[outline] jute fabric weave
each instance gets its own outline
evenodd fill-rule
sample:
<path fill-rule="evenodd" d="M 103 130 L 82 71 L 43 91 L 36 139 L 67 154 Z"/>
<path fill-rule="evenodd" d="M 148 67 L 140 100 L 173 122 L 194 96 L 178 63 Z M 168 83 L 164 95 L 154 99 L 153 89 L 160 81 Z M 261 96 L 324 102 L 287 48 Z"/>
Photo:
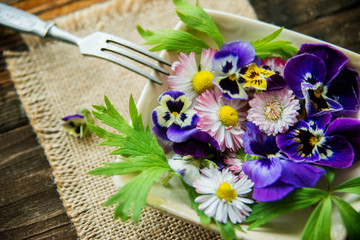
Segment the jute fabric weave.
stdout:
<path fill-rule="evenodd" d="M 60 126 L 62 116 L 70 115 L 82 108 L 91 109 L 91 105 L 102 105 L 105 94 L 119 111 L 128 118 L 128 100 L 131 93 L 137 101 L 147 80 L 114 64 L 99 59 L 82 56 L 76 46 L 52 40 L 43 40 L 35 36 L 23 35 L 29 51 L 19 52 L 6 52 L 7 63 L 22 103 L 53 170 L 55 182 L 68 215 L 75 225 L 79 238 L 84 239 L 219 239 L 218 234 L 149 207 L 144 210 L 140 222 L 137 226 L 129 222 L 113 221 L 113 207 L 104 207 L 102 204 L 108 197 L 116 192 L 112 179 L 98 176 L 90 176 L 87 172 L 115 159 L 107 154 L 113 149 L 107 147 L 98 146 L 102 140 L 94 135 L 81 140 L 74 138 L 63 132 Z M 178 21 L 172 0 L 112 0 L 54 20 L 58 26 L 79 36 L 85 36 L 98 30 L 120 36 L 140 45 L 144 42 L 135 29 L 138 24 L 146 29 L 156 30 L 173 28 Z M 254 11 L 246 0 L 201 0 L 200 5 L 205 8 L 220 10 L 248 17 L 255 18 Z"/>

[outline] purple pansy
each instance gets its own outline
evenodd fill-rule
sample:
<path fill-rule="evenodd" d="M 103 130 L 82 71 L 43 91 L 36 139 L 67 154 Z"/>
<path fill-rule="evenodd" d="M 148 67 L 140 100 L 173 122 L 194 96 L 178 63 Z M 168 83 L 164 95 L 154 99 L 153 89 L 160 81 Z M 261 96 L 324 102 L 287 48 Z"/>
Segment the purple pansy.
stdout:
<path fill-rule="evenodd" d="M 346 168 L 352 165 L 354 157 L 359 158 L 359 150 L 354 151 L 360 143 L 360 121 L 355 119 L 347 118 L 338 118 L 331 122 L 331 114 L 327 114 L 320 117 L 313 118 L 309 118 L 305 121 L 301 120 L 295 125 L 289 129 L 289 131 L 276 137 L 276 141 L 281 151 L 287 154 L 292 161 L 310 163 L 328 166 L 336 168 Z"/>
<path fill-rule="evenodd" d="M 244 149 L 247 154 L 259 156 L 260 160 L 247 161 L 242 164 L 242 168 L 244 172 L 254 183 L 253 198 L 258 201 L 273 201 L 281 199 L 284 197 L 296 188 L 307 187 L 313 187 L 325 172 L 324 170 L 310 164 L 298 163 L 289 160 L 286 155 L 280 153 L 280 150 L 277 146 L 275 138 L 276 137 L 264 135 L 255 124 L 249 122 L 246 124 L 248 129 L 243 138 L 243 145 Z"/>
<path fill-rule="evenodd" d="M 217 141 L 206 132 L 204 132 L 199 130 L 191 134 L 190 138 L 186 141 L 184 142 L 174 143 L 172 147 L 173 147 L 174 152 L 182 156 L 191 155 L 189 156 L 198 157 L 206 157 L 211 151 L 211 147 L 216 148 L 214 149 L 220 150 L 220 147 Z"/>
<path fill-rule="evenodd" d="M 338 112 L 341 114 L 348 114 L 356 112 L 359 105 L 359 75 L 353 70 L 346 66 L 348 59 L 343 53 L 331 46 L 326 44 L 320 44 L 308 43 L 302 45 L 299 50 L 298 55 L 288 60 L 285 66 L 284 73 L 284 77 L 289 86 L 298 98 L 305 98 L 307 111 L 309 116 L 319 116 L 331 112 Z"/>
<path fill-rule="evenodd" d="M 169 140 L 175 142 L 181 142 L 185 141 L 190 138 L 191 134 L 197 131 L 196 126 L 199 119 L 200 118 L 196 115 L 196 111 L 192 109 L 189 109 L 191 102 L 188 98 L 183 92 L 175 91 L 166 91 L 159 97 L 158 101 L 161 105 L 155 108 L 152 114 L 152 118 L 154 123 L 153 131 L 161 138 L 165 140 Z"/>
<path fill-rule="evenodd" d="M 242 86 L 241 73 L 241 68 L 255 61 L 255 50 L 253 46 L 248 42 L 244 41 L 234 41 L 227 43 L 223 44 L 220 50 L 214 56 L 212 64 L 216 75 L 213 80 L 213 84 L 220 88 L 225 97 L 232 99 L 247 99 L 248 97 L 245 91 Z"/>

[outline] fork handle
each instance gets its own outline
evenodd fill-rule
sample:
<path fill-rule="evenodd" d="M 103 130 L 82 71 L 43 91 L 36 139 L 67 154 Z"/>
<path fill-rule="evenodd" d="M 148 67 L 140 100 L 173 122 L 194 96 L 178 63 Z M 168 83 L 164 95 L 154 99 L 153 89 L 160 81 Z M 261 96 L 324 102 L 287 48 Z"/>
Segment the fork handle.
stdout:
<path fill-rule="evenodd" d="M 48 22 L 43 21 L 36 16 L 15 8 L 2 3 L 0 3 L 0 25 L 10 28 L 14 30 L 26 33 L 31 33 L 37 35 L 41 37 L 45 37 L 50 28 L 54 25 L 54 23 Z"/>

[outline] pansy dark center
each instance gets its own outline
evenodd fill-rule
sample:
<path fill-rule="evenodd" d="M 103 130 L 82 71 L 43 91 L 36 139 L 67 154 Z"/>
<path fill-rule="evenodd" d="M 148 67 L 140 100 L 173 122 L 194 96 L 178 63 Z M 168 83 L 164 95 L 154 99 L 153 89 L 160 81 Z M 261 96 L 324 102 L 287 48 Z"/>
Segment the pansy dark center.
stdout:
<path fill-rule="evenodd" d="M 323 86 L 319 86 L 317 89 L 313 90 L 308 90 L 310 100 L 315 107 L 320 111 L 325 110 L 331 108 L 324 97 L 325 93 L 326 95 L 326 88 Z"/>
<path fill-rule="evenodd" d="M 219 118 L 223 125 L 227 126 L 227 127 L 231 126 L 235 126 L 238 122 L 239 118 L 237 113 L 235 109 L 230 106 L 226 105 L 222 106 L 224 107 L 221 107 L 218 114 L 219 114 Z"/>
<path fill-rule="evenodd" d="M 264 110 L 265 117 L 269 120 L 274 121 L 276 121 L 280 119 L 282 115 L 283 109 L 283 108 L 280 102 L 276 100 L 275 100 L 268 102 L 265 107 Z"/>
<path fill-rule="evenodd" d="M 212 80 L 214 77 L 214 76 L 211 72 L 207 71 L 201 71 L 197 73 L 196 73 L 192 80 L 192 84 L 195 91 L 200 94 L 204 92 L 207 89 L 212 89 L 214 86 L 212 82 Z"/>
<path fill-rule="evenodd" d="M 178 114 L 179 113 L 183 110 L 184 104 L 185 103 L 180 100 L 168 100 L 166 103 L 167 106 L 170 113 L 174 114 Z"/>
<path fill-rule="evenodd" d="M 300 154 L 305 157 L 308 156 L 312 155 L 314 149 L 320 142 L 322 138 L 322 136 L 320 135 L 316 135 L 307 130 L 306 130 L 301 129 L 296 131 L 297 135 L 296 140 L 300 143 L 299 148 L 298 150 L 302 153 Z"/>
<path fill-rule="evenodd" d="M 244 87 L 249 87 L 257 89 L 264 90 L 267 88 L 267 84 L 266 79 L 267 78 L 276 73 L 268 69 L 260 68 L 254 63 L 253 63 L 248 66 L 248 67 L 246 71 L 242 76 L 245 80 L 246 83 L 245 83 Z"/>
<path fill-rule="evenodd" d="M 222 200 L 224 200 L 228 202 L 232 202 L 236 197 L 237 195 L 236 191 L 231 185 L 226 182 L 223 182 L 219 187 L 217 191 L 216 190 L 216 195 Z"/>
<path fill-rule="evenodd" d="M 317 83 L 317 79 L 313 76 L 314 75 L 310 73 L 306 73 L 304 77 L 304 80 L 309 83 L 315 85 Z"/>

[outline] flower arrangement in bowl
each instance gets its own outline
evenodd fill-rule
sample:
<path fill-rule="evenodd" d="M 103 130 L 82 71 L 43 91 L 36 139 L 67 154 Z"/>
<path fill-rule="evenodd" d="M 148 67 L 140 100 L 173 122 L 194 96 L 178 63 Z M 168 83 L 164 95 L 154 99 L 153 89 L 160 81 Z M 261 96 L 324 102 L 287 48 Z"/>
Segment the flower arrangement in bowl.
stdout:
<path fill-rule="evenodd" d="M 333 236 L 354 239 L 360 236 L 359 196 L 360 192 L 359 162 L 360 122 L 357 118 L 360 90 L 359 69 L 359 55 L 306 36 L 268 24 L 220 12 L 207 10 L 183 0 L 174 0 L 178 15 L 182 21 L 174 30 L 164 30 L 157 33 L 137 27 L 146 44 L 155 45 L 152 50 L 167 50 L 161 55 L 173 62 L 171 75 L 164 79 L 162 87 L 149 82 L 143 92 L 137 107 L 131 97 L 129 105 L 131 125 L 118 113 L 106 97 L 106 106 L 95 106 L 94 116 L 121 133 L 116 134 L 94 125 L 88 127 L 105 140 L 101 145 L 118 146 L 111 154 L 118 155 L 120 160 L 91 171 L 95 175 L 115 176 L 120 190 L 107 201 L 106 205 L 115 205 L 115 218 L 139 220 L 142 208 L 148 204 L 209 228 L 218 229 L 225 240 L 243 237 L 251 239 L 267 239 L 272 236 L 281 239 L 329 239 Z M 331 229 L 342 218 L 343 231 Z M 341 215 L 331 222 L 331 216 L 337 211 Z M 301 209 L 307 209 L 301 212 L 289 213 Z"/>

